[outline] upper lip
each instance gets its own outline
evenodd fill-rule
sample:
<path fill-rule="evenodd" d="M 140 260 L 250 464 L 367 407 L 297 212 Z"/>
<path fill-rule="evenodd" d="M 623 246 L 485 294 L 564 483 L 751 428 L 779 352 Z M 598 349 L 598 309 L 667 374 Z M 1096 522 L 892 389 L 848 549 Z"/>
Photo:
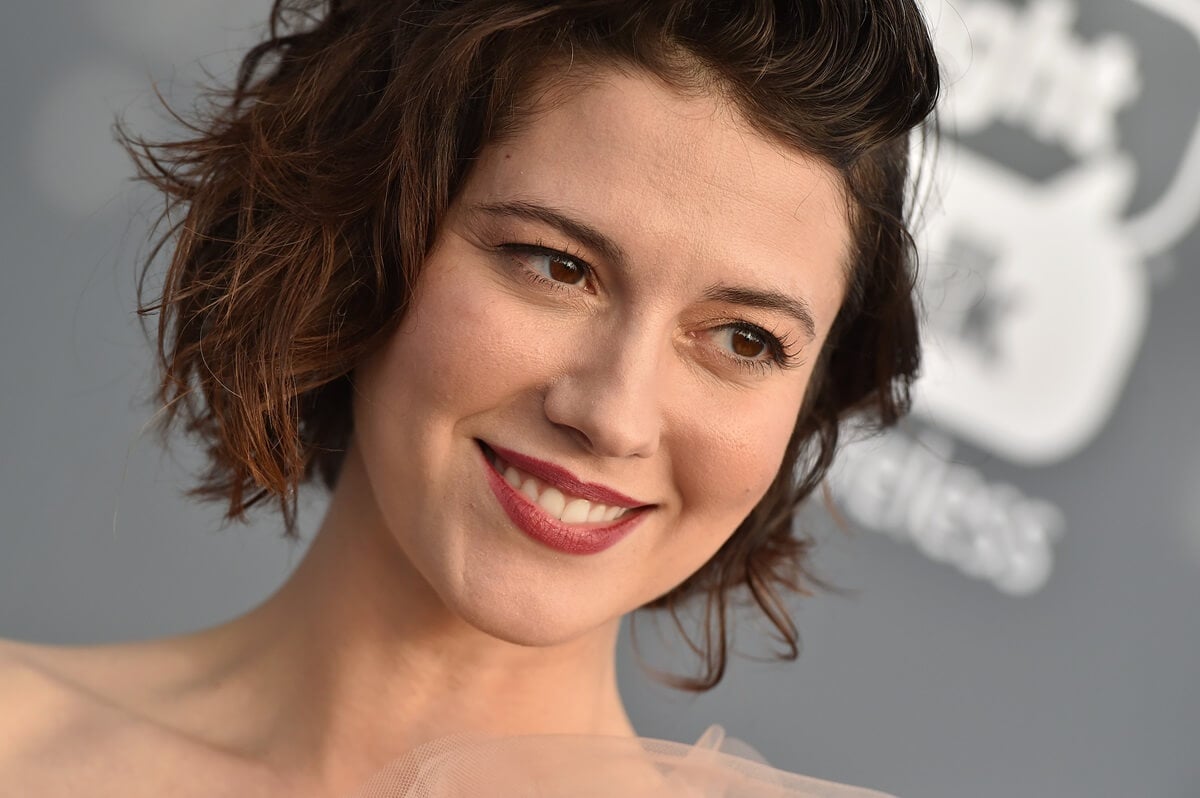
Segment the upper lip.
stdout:
<path fill-rule="evenodd" d="M 518 469 L 569 494 L 597 503 L 629 509 L 642 507 L 648 504 L 601 484 L 586 482 L 561 466 L 492 444 L 480 441 L 486 447 L 490 449 L 506 462 Z"/>

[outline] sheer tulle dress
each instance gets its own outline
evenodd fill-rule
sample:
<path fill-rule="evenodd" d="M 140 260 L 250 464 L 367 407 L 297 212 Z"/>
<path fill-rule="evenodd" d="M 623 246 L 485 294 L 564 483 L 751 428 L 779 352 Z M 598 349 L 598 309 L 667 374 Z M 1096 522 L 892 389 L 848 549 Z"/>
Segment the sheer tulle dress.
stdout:
<path fill-rule="evenodd" d="M 809 778 L 771 767 L 750 745 L 726 735 L 721 726 L 714 725 L 693 745 L 646 738 L 555 735 L 496 738 L 462 736 L 439 739 L 412 750 L 370 779 L 352 798 L 670 798 L 895 798 L 878 792 Z"/>

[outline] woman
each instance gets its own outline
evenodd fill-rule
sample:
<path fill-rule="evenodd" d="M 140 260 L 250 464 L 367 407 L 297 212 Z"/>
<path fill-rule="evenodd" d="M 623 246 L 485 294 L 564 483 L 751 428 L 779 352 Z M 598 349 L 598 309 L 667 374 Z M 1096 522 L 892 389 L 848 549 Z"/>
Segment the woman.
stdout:
<path fill-rule="evenodd" d="M 622 615 L 699 600 L 707 613 L 700 675 L 677 683 L 694 690 L 715 686 L 726 665 L 726 602 L 745 590 L 774 623 L 793 658 L 797 637 L 782 597 L 815 581 L 805 571 L 809 542 L 792 536 L 792 512 L 818 485 L 833 456 L 839 423 L 854 415 L 892 424 L 902 412 L 917 363 L 911 244 L 903 219 L 909 132 L 930 114 L 938 89 L 935 56 L 914 0 L 806 0 L 746 2 L 275 0 L 270 37 L 246 56 L 235 91 L 218 99 L 187 141 L 153 145 L 129 141 L 144 175 L 167 194 L 170 262 L 157 311 L 164 415 L 206 445 L 210 463 L 195 492 L 225 502 L 229 519 L 272 501 L 292 534 L 297 489 L 316 480 L 333 489 L 329 510 L 302 564 L 264 605 L 217 628 L 166 640 L 76 649 L 10 644 L 3 649 L 0 794 L 115 794 L 347 796 L 402 752 L 427 762 L 452 735 L 519 741 L 455 760 L 485 762 L 498 796 L 506 764 L 529 786 L 538 768 L 596 785 L 576 756 L 622 739 L 640 751 L 614 682 L 614 647 Z M 558 759 L 542 735 L 589 735 Z"/>

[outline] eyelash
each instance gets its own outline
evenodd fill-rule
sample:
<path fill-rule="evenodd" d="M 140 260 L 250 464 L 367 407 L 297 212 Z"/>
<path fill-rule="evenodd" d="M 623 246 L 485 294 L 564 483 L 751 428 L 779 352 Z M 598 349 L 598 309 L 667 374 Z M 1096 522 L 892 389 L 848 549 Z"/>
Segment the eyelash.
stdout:
<path fill-rule="evenodd" d="M 747 334 L 761 341 L 766 348 L 768 358 L 760 360 L 750 360 L 727 353 L 726 358 L 755 374 L 765 374 L 770 368 L 791 369 L 803 364 L 793 349 L 791 340 L 785 335 L 777 334 L 756 325 L 740 320 L 732 320 L 709 330 L 730 330 Z M 514 256 L 526 255 L 545 256 L 571 262 L 582 269 L 586 278 L 593 279 L 595 274 L 592 266 L 580 257 L 570 252 L 547 247 L 539 241 L 533 244 L 509 243 L 499 245 L 496 249 Z M 518 260 L 521 266 L 522 276 L 536 286 L 562 292 L 572 292 L 576 286 L 549 279 Z"/>
<path fill-rule="evenodd" d="M 799 366 L 802 362 L 793 351 L 792 342 L 786 335 L 773 333 L 761 327 L 742 321 L 735 321 L 713 328 L 719 330 L 730 330 L 747 334 L 761 341 L 766 349 L 769 358 L 760 360 L 749 360 L 730 355 L 730 357 L 737 363 L 757 373 L 766 373 L 770 368 L 775 367 L 786 370 Z"/>
<path fill-rule="evenodd" d="M 582 268 L 586 278 L 594 279 L 594 270 L 591 265 L 580 257 L 568 251 L 563 251 L 547 247 L 539 241 L 534 244 L 509 243 L 500 245 L 498 249 L 511 255 L 538 256 L 544 256 L 570 262 Z M 518 258 L 523 276 L 536 285 L 562 292 L 569 292 L 577 290 L 577 286 L 563 283 L 549 279 L 521 262 Z"/>

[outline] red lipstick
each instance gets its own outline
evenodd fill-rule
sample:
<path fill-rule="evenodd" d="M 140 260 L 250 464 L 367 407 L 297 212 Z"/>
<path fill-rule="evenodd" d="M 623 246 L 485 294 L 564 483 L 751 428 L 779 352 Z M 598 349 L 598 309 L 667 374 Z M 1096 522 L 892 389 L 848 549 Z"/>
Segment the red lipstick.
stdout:
<path fill-rule="evenodd" d="M 484 444 L 502 459 L 519 470 L 557 488 L 564 493 L 568 493 L 592 502 L 630 509 L 644 506 L 648 504 L 598 484 L 585 482 L 567 470 L 554 464 L 526 455 L 489 444 Z"/>
<path fill-rule="evenodd" d="M 507 515 L 514 525 L 532 539 L 563 553 L 579 555 L 595 554 L 610 548 L 634 530 L 647 514 L 645 510 L 632 510 L 613 522 L 577 525 L 564 523 L 553 517 L 511 486 L 495 468 L 487 456 L 485 450 L 480 448 L 480 457 L 489 486 Z M 523 466 L 517 464 L 516 459 L 509 461 L 507 453 L 499 454 L 505 450 L 496 449 L 498 455 L 523 471 Z M 544 480 L 542 475 L 530 469 L 528 473 Z M 605 495 L 618 496 L 625 501 L 633 501 L 608 491 Z M 545 479 L 552 484 L 563 484 L 555 480 Z M 582 498 L 592 498 L 582 493 L 575 493 Z M 596 498 L 598 502 L 609 503 L 605 500 Z"/>

